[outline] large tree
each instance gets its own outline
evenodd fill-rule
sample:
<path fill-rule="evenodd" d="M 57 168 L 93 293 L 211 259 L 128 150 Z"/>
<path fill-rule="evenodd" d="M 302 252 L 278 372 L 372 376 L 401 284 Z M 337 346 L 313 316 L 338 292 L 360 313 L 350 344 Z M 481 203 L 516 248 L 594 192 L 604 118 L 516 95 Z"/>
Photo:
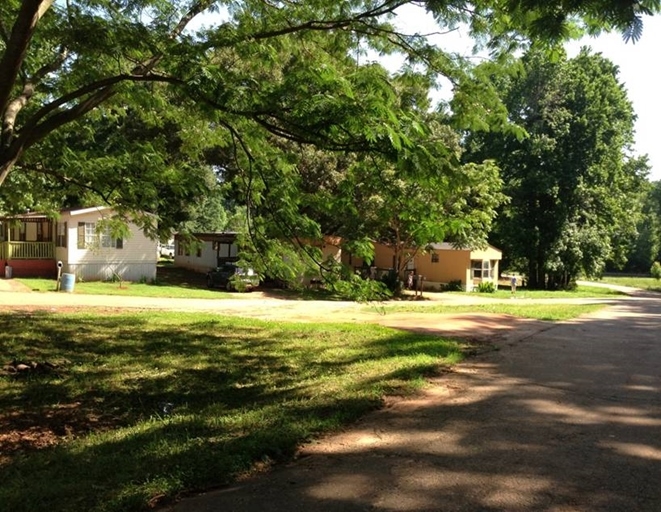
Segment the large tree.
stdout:
<path fill-rule="evenodd" d="M 642 205 L 642 213 L 637 226 L 637 235 L 629 245 L 625 270 L 640 273 L 648 273 L 654 261 L 661 261 L 661 181 L 646 184 L 643 191 L 639 196 L 639 200 Z M 615 271 L 620 269 L 617 265 L 611 265 Z"/>
<path fill-rule="evenodd" d="M 618 82 L 616 66 L 601 56 L 584 49 L 576 58 L 550 61 L 544 52 L 531 52 L 522 59 L 521 68 L 510 77 L 501 79 L 499 84 L 512 121 L 526 129 L 527 137 L 519 138 L 492 133 L 475 136 L 472 141 L 475 156 L 495 158 L 502 170 L 505 192 L 511 201 L 504 206 L 496 223 L 495 242 L 501 245 L 515 266 L 526 273 L 529 285 L 534 288 L 555 288 L 567 286 L 580 275 L 600 275 L 607 261 L 622 261 L 628 244 L 635 233 L 637 200 L 647 169 L 644 160 L 630 158 L 633 140 L 634 113 L 623 86 Z"/>
<path fill-rule="evenodd" d="M 225 116 L 219 123 L 232 130 L 232 115 L 251 119 L 281 136 L 301 136 L 306 132 L 273 114 L 283 114 L 282 110 L 245 110 L 227 101 L 242 93 L 253 94 L 249 89 L 260 80 L 270 80 L 269 59 L 277 59 L 286 45 L 304 46 L 297 34 L 326 32 L 339 42 L 341 51 L 371 48 L 387 52 L 398 46 L 414 56 L 436 60 L 438 69 L 452 75 L 453 66 L 433 58 L 423 40 L 396 33 L 387 22 L 389 16 L 409 0 L 268 3 L 258 0 L 231 2 L 223 0 L 66 0 L 5 0 L 0 7 L 0 111 L 2 122 L 0 141 L 0 185 L 28 149 L 55 131 L 106 103 L 127 101 L 136 91 L 135 83 L 156 82 L 170 84 L 197 101 L 205 101 L 203 82 L 217 82 L 212 99 Z M 426 5 L 442 27 L 453 27 L 460 22 L 469 22 L 475 35 L 492 34 L 494 43 L 515 31 L 557 37 L 565 34 L 572 15 L 582 16 L 589 30 L 615 26 L 624 30 L 629 37 L 638 37 L 642 23 L 642 14 L 656 12 L 660 6 L 658 0 L 612 2 L 607 0 L 498 2 L 483 0 L 471 3 L 470 7 L 462 0 L 429 1 Z M 195 33 L 185 30 L 195 18 L 215 11 L 223 21 L 212 29 Z M 294 98 L 290 97 L 284 106 L 291 106 Z"/>

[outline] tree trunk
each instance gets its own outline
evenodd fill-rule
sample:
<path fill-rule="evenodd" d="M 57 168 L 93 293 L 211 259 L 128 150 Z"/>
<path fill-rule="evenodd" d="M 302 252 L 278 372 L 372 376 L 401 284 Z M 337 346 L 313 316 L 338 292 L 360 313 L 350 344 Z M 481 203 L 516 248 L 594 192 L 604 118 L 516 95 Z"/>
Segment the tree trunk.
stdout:
<path fill-rule="evenodd" d="M 18 159 L 19 155 L 15 155 L 14 157 L 4 158 L 0 158 L 0 188 L 10 172 L 14 166 Z"/>

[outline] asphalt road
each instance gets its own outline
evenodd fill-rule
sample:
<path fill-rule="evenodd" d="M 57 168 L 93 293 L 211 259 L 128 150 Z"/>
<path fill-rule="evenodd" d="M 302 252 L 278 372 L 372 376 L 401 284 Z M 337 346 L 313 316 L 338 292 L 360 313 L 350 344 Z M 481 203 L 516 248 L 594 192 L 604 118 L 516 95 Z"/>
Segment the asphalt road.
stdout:
<path fill-rule="evenodd" d="M 655 296 L 642 296 L 619 303 L 592 315 L 520 336 L 507 337 L 498 350 L 480 355 L 459 366 L 455 372 L 438 379 L 426 395 L 415 400 L 399 401 L 369 416 L 345 432 L 304 447 L 297 461 L 236 485 L 182 500 L 170 510 L 178 512 L 235 511 L 253 512 L 329 511 L 493 511 L 602 512 L 661 511 L 661 300 Z"/>

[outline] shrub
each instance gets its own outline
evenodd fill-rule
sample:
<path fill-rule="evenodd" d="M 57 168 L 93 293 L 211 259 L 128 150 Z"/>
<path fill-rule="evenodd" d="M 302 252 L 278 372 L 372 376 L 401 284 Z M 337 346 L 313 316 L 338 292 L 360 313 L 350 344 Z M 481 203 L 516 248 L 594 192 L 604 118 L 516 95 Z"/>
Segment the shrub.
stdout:
<path fill-rule="evenodd" d="M 391 270 L 381 276 L 380 281 L 386 286 L 388 290 L 394 294 L 398 294 L 402 292 L 403 284 L 395 270 Z"/>
<path fill-rule="evenodd" d="M 480 293 L 495 293 L 496 289 L 494 283 L 489 281 L 485 281 L 487 282 L 480 282 L 477 287 L 477 291 Z"/>
<path fill-rule="evenodd" d="M 650 272 L 651 276 L 657 280 L 661 280 L 661 263 L 658 262 L 660 261 L 655 261 L 652 265 L 650 269 Z"/>
<path fill-rule="evenodd" d="M 357 275 L 353 275 L 347 280 L 339 280 L 331 284 L 333 289 L 343 299 L 365 302 L 377 300 L 388 300 L 393 295 L 383 282 L 367 279 L 363 279 Z"/>
<path fill-rule="evenodd" d="M 452 280 L 446 284 L 445 283 L 442 287 L 442 291 L 463 291 L 464 289 L 461 280 Z"/>

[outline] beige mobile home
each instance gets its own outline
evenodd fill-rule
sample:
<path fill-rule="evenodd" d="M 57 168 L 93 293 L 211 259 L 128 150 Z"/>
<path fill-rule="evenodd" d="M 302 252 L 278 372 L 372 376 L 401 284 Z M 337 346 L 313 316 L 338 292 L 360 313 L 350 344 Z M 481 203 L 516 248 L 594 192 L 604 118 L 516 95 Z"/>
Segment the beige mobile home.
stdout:
<path fill-rule="evenodd" d="M 439 289 L 444 284 L 454 281 L 461 281 L 462 287 L 469 292 L 481 282 L 491 282 L 497 286 L 499 271 L 499 263 L 502 258 L 502 251 L 492 246 L 488 246 L 483 249 L 458 249 L 447 243 L 438 243 L 430 245 L 424 253 L 416 254 L 413 261 L 416 274 L 424 275 L 425 287 L 431 289 Z"/>
<path fill-rule="evenodd" d="M 175 266 L 205 273 L 212 269 L 216 268 L 224 263 L 233 262 L 239 260 L 237 241 L 237 233 L 233 232 L 226 232 L 222 233 L 194 233 L 190 236 L 197 241 L 193 244 L 187 244 L 180 234 L 175 235 L 175 247 L 174 262 Z"/>
<path fill-rule="evenodd" d="M 426 289 L 435 290 L 440 290 L 443 285 L 455 281 L 460 281 L 463 289 L 470 291 L 481 282 L 492 282 L 497 286 L 499 271 L 499 263 L 502 258 L 502 251 L 492 246 L 487 246 L 484 250 L 470 249 L 458 249 L 447 243 L 431 244 L 424 250 L 404 252 L 403 258 L 410 258 L 404 272 L 411 271 L 418 275 L 424 276 L 424 285 Z M 395 268 L 395 254 L 392 248 L 383 244 L 374 243 L 375 252 L 374 259 L 369 266 L 376 267 L 379 276 L 386 270 Z M 342 253 L 342 262 L 354 268 L 366 267 L 366 262 L 347 253 Z"/>

